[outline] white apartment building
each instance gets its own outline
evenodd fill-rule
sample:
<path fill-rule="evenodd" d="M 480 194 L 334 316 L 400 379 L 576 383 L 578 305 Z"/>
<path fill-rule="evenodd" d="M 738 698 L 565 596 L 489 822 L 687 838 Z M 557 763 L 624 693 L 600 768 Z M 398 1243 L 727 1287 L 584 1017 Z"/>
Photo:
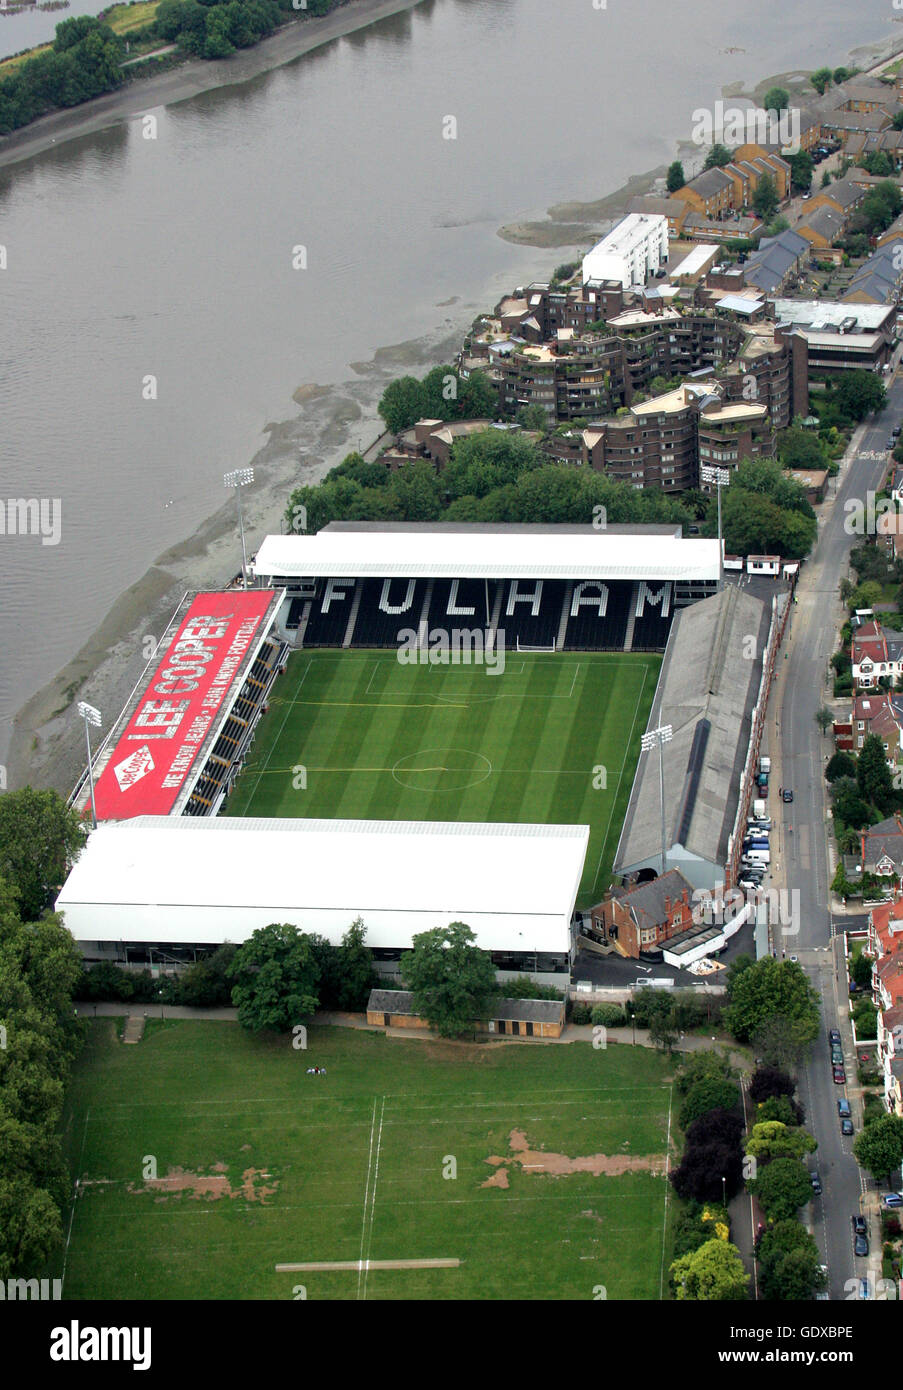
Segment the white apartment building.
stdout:
<path fill-rule="evenodd" d="M 619 281 L 624 288 L 646 284 L 647 279 L 667 261 L 669 246 L 667 217 L 659 214 L 632 213 L 622 218 L 615 226 L 583 259 L 583 284 L 593 280 Z"/>

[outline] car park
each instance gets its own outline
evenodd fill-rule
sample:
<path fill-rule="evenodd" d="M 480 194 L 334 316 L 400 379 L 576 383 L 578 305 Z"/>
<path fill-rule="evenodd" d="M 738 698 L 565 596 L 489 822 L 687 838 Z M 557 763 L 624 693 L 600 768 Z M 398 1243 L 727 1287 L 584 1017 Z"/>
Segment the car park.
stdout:
<path fill-rule="evenodd" d="M 853 1123 L 851 1119 L 846 1117 L 841 1119 L 841 1131 L 842 1135 L 847 1136 L 853 1135 L 854 1131 Z"/>
<path fill-rule="evenodd" d="M 841 1118 L 849 1118 L 851 1115 L 850 1103 L 848 1099 L 842 1098 L 837 1101 L 838 1113 Z"/>
<path fill-rule="evenodd" d="M 782 788 L 782 801 L 785 803 L 792 803 L 794 798 L 792 789 L 788 788 Z"/>

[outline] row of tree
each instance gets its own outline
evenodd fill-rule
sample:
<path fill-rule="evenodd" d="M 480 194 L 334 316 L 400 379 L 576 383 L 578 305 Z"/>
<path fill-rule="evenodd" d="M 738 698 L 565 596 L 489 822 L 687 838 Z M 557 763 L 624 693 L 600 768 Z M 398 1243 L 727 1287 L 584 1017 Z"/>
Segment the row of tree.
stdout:
<path fill-rule="evenodd" d="M 0 135 L 8 134 L 52 110 L 78 105 L 122 85 L 127 75 L 122 66 L 126 53 L 125 42 L 104 22 L 91 16 L 79 16 L 57 24 L 55 40 L 50 48 L 22 61 L 12 73 L 0 80 Z M 161 0 L 153 21 L 142 29 L 130 31 L 129 41 L 155 40 L 176 44 L 183 54 L 208 59 L 225 59 L 239 49 L 253 46 L 288 20 L 326 15 L 343 0 L 306 0 L 302 7 L 289 0 Z"/>
<path fill-rule="evenodd" d="M 0 1278 L 39 1272 L 62 1238 L 62 1212 L 69 1195 L 68 1175 L 60 1140 L 60 1126 L 67 1080 L 82 1039 L 82 1029 L 74 1014 L 71 997 L 80 973 L 80 954 L 60 918 L 46 909 L 85 837 L 79 820 L 53 792 L 26 790 L 0 795 Z"/>
<path fill-rule="evenodd" d="M 290 496 L 285 515 L 286 529 L 297 530 L 300 517 L 307 532 L 316 532 L 333 520 L 382 521 L 532 522 L 589 524 L 599 515 L 612 524 L 673 522 L 688 526 L 700 521 L 700 531 L 711 538 L 717 534 L 716 499 L 700 493 L 675 498 L 657 489 L 638 489 L 590 469 L 549 462 L 541 447 L 526 435 L 489 429 L 456 440 L 444 471 L 438 475 L 431 464 L 421 459 L 391 473 L 382 463 L 368 463 L 358 454 L 350 455 L 319 484 L 297 488 Z M 818 523 L 802 488 L 775 460 L 761 459 L 742 462 L 723 496 L 723 530 L 728 553 L 777 553 L 796 560 L 806 555 L 814 542 Z"/>
<path fill-rule="evenodd" d="M 76 997 L 87 1000 L 160 1001 L 198 1006 L 235 1005 L 241 1025 L 251 1031 L 289 1032 L 319 1009 L 364 1011 L 371 989 L 379 983 L 361 918 L 352 923 L 338 947 L 293 925 L 276 923 L 257 929 L 240 946 L 226 944 L 175 978 L 159 981 L 146 972 L 128 972 L 111 965 L 98 965 L 76 975 Z M 466 924 L 457 922 L 415 935 L 411 950 L 401 957 L 403 986 L 413 993 L 414 1008 L 441 1037 L 453 1038 L 472 1033 L 476 1024 L 490 1017 L 493 1002 L 501 993 L 508 997 L 561 998 L 561 992 L 523 977 L 499 985 L 490 954 L 476 946 L 476 936 Z"/>
<path fill-rule="evenodd" d="M 487 522 L 590 523 L 603 512 L 609 523 L 694 522 L 694 515 L 684 503 L 655 489 L 638 490 L 588 469 L 551 463 L 535 442 L 521 435 L 491 429 L 455 441 L 450 460 L 440 476 L 427 461 L 416 461 L 392 473 L 382 464 L 368 464 L 358 455 L 350 455 L 319 484 L 296 489 L 289 498 L 285 519 L 288 530 L 298 529 L 298 518 L 304 518 L 304 529 L 314 533 L 333 520 L 371 520 Z"/>
<path fill-rule="evenodd" d="M 10 75 L 0 80 L 0 135 L 5 135 L 56 108 L 74 106 L 118 87 L 125 80 L 121 65 L 124 54 L 124 44 L 109 26 L 90 15 L 65 20 L 56 27 L 56 36 L 51 47 L 20 63 Z"/>

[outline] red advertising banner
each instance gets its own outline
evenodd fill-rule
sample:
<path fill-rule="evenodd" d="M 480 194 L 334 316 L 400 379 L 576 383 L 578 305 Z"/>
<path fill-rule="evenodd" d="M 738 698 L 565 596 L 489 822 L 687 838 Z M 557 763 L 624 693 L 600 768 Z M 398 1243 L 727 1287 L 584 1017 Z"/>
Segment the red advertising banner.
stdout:
<path fill-rule="evenodd" d="M 162 815 L 169 813 L 244 659 L 274 595 L 274 589 L 197 594 L 130 719 L 95 787 L 97 820 L 123 819 L 145 814 Z"/>

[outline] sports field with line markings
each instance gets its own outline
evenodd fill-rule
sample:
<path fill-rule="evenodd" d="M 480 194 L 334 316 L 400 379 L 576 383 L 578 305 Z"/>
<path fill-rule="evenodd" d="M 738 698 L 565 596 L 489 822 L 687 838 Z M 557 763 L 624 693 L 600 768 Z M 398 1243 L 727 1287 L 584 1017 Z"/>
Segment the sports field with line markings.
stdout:
<path fill-rule="evenodd" d="M 289 1038 L 253 1037 L 228 1022 L 150 1020 L 142 1043 L 128 1048 L 117 1041 L 114 1019 L 92 1021 L 87 1046 L 77 1063 L 67 1107 L 65 1141 L 70 1168 L 79 1180 L 65 1257 L 64 1298 L 238 1299 L 594 1299 L 603 1285 L 609 1299 L 658 1299 L 671 1258 L 666 1170 L 674 1062 L 654 1050 L 619 1045 L 596 1051 L 588 1044 L 454 1044 L 393 1038 L 376 1031 L 312 1027 L 307 1051 L 294 1051 Z M 343 1270 L 277 1271 L 277 1264 L 348 1264 Z M 602 1171 L 553 1172 L 555 1161 L 602 1164 Z M 531 1149 L 519 1159 L 513 1137 L 520 1133 Z M 149 1158 L 156 1162 L 157 1183 L 146 1182 Z M 312 1062 L 326 1067 L 324 1076 L 306 1075 Z M 456 1267 L 428 1267 L 426 1261 L 460 1261 Z M 502 1170 L 508 1186 L 485 1184 Z"/>
<path fill-rule="evenodd" d="M 503 673 L 491 674 L 485 666 L 402 665 L 393 651 L 302 650 L 291 655 L 286 673 L 279 678 L 244 769 L 227 803 L 226 815 L 258 817 L 589 824 L 591 834 L 577 906 L 590 906 L 607 886 L 661 662 L 660 655 L 647 653 L 508 653 Z"/>

